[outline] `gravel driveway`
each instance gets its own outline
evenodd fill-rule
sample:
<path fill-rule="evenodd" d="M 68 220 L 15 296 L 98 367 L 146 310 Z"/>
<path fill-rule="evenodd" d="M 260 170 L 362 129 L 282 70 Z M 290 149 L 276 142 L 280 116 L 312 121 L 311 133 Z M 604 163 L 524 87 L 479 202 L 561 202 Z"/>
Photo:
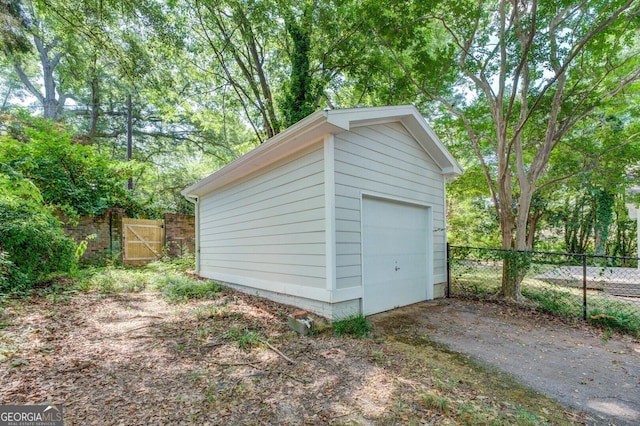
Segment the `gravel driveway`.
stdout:
<path fill-rule="evenodd" d="M 415 326 L 411 331 L 443 344 L 455 351 L 471 355 L 481 362 L 513 376 L 516 380 L 556 399 L 560 402 L 591 414 L 594 424 L 635 425 L 640 424 L 640 342 L 627 336 L 609 336 L 599 330 L 583 325 L 570 325 L 545 316 L 499 304 L 449 299 L 422 303 L 373 316 L 371 321 L 386 332 L 409 332 L 393 328 L 393 324 L 407 324 L 407 317 L 411 317 Z"/>

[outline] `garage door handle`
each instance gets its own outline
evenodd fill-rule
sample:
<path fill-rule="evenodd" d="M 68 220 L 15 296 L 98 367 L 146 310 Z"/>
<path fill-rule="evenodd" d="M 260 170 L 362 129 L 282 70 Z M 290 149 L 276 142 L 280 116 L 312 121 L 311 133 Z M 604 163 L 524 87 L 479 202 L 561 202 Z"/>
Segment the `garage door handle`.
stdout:
<path fill-rule="evenodd" d="M 395 271 L 397 271 L 401 269 L 397 266 L 395 266 Z"/>

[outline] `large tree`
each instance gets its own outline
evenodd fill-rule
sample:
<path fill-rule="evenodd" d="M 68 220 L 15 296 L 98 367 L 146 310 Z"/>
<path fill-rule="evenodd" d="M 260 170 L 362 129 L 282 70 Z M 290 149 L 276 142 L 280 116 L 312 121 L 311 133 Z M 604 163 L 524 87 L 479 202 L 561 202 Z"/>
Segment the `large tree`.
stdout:
<path fill-rule="evenodd" d="M 198 83 L 209 82 L 208 90 L 227 94 L 224 105 L 236 107 L 253 128 L 257 139 L 261 142 L 314 111 L 324 106 L 351 106 L 355 97 L 349 96 L 343 98 L 335 93 L 356 84 L 349 77 L 362 68 L 357 53 L 366 50 L 365 36 L 360 30 L 363 21 L 357 18 L 356 8 L 353 1 L 334 0 L 323 2 L 308 0 L 294 2 L 289 0 L 249 1 L 224 0 L 216 2 L 203 1 L 189 2 L 185 5 L 176 2 L 176 8 L 187 17 L 185 24 L 190 29 L 188 46 L 194 67 L 189 73 Z"/>
<path fill-rule="evenodd" d="M 36 99 L 41 107 L 43 116 L 48 119 L 57 120 L 68 96 L 64 91 L 57 74 L 57 70 L 64 53 L 60 48 L 61 40 L 51 32 L 41 19 L 35 8 L 31 7 L 28 14 L 15 29 L 25 40 L 30 39 L 32 43 L 31 49 L 5 49 L 4 53 L 18 77 L 30 95 Z M 38 64 L 37 68 L 33 67 L 34 63 Z"/>
<path fill-rule="evenodd" d="M 371 26 L 380 44 L 384 46 L 425 101 L 438 103 L 443 111 L 456 117 L 462 127 L 480 165 L 500 222 L 502 245 L 505 249 L 530 250 L 533 239 L 529 238 L 533 199 L 536 192 L 565 178 L 559 175 L 555 181 L 545 179 L 552 154 L 580 124 L 610 102 L 620 102 L 621 98 L 637 95 L 637 83 L 640 76 L 639 46 L 640 3 L 632 0 L 530 1 L 503 0 L 450 2 L 430 1 L 399 2 L 370 17 Z M 505 262 L 501 296 L 521 300 L 520 283 L 523 274 L 512 264 Z M 631 133 L 617 142 L 620 147 L 637 141 L 637 134 Z M 569 176 L 593 165 L 584 164 L 569 172 Z M 437 43 L 444 34 L 447 43 Z"/>

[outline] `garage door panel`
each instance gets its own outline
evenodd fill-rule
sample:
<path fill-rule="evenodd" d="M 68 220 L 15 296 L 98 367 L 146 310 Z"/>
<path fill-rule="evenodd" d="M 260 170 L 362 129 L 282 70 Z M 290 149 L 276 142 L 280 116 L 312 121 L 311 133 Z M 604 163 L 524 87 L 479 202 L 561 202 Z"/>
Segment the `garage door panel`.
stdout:
<path fill-rule="evenodd" d="M 425 209 L 425 207 L 414 205 L 395 202 L 388 200 L 366 198 L 364 202 L 375 205 L 376 214 L 370 218 L 369 224 L 374 226 L 378 225 L 385 226 L 389 226 L 389 218 L 395 223 L 395 225 L 408 228 L 412 228 L 422 225 L 426 224 L 426 218 L 421 216 L 421 212 Z"/>
<path fill-rule="evenodd" d="M 417 233 L 416 230 L 374 227 L 366 227 L 362 230 L 367 237 L 367 243 L 369 247 L 369 254 L 374 255 L 387 255 L 392 256 L 398 254 L 403 254 L 426 253 L 426 244 L 424 244 L 426 236 L 422 233 Z"/>
<path fill-rule="evenodd" d="M 366 271 L 372 280 L 381 279 L 387 280 L 391 278 L 392 281 L 402 278 L 407 274 L 414 276 L 422 276 L 426 275 L 425 255 L 421 254 L 412 253 L 399 256 L 377 255 L 369 256 L 370 266 Z"/>
<path fill-rule="evenodd" d="M 380 312 L 424 300 L 427 295 L 427 212 L 427 208 L 419 206 L 376 199 L 363 198 L 362 220 L 363 224 L 363 244 L 364 296 L 363 305 L 365 314 Z"/>
<path fill-rule="evenodd" d="M 367 315 L 392 309 L 400 306 L 404 306 L 424 300 L 426 297 L 426 288 L 415 285 L 415 277 L 410 277 L 403 280 L 397 280 L 391 283 L 388 281 L 380 281 L 372 283 L 364 294 L 370 296 L 364 301 L 365 313 Z M 378 295 L 382 297 L 372 297 L 372 295 Z"/>

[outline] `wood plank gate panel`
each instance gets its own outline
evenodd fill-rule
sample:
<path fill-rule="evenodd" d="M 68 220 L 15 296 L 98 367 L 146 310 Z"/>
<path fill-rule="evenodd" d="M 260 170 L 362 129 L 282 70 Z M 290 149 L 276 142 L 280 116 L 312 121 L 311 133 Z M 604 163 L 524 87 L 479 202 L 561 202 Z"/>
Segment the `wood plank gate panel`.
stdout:
<path fill-rule="evenodd" d="M 134 219 L 126 218 L 122 218 L 123 248 L 123 262 L 132 265 L 141 265 L 162 258 L 163 254 L 165 239 L 165 229 L 163 220 Z"/>

